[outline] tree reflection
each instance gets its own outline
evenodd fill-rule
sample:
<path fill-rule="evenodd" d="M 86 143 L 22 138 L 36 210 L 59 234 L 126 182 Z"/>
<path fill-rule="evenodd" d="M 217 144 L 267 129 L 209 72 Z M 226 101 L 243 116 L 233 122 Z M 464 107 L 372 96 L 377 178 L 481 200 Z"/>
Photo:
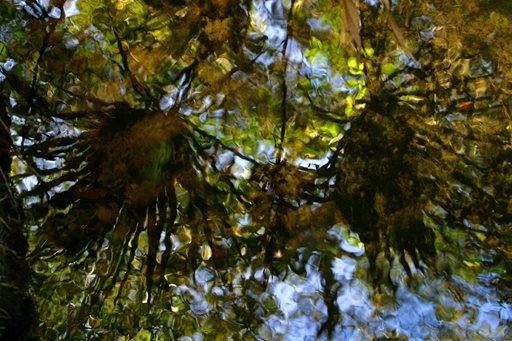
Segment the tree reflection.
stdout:
<path fill-rule="evenodd" d="M 27 230 L 31 276 L 18 284 L 22 288 L 28 282 L 40 318 L 40 338 L 166 339 L 209 338 L 257 339 L 488 338 L 510 338 L 511 205 L 510 92 L 510 4 L 479 1 L 463 5 L 437 1 L 265 1 L 85 1 L 5 1 L 0 7 L 0 73 L 3 140 L 13 139 L 13 148 L 0 151 L 7 162 L 3 173 L 17 188 L 24 215 L 16 231 Z M 0 247 L 7 244 L 5 223 L 0 231 Z M 13 246 L 21 260 L 26 252 L 21 244 Z M 0 189 L 5 197 L 12 186 Z"/>

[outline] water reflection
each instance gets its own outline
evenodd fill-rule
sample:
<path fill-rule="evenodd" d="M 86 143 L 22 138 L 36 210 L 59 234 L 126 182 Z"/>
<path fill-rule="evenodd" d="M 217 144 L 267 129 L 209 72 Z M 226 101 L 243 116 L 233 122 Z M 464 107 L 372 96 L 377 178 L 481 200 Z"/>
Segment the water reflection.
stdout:
<path fill-rule="evenodd" d="M 219 280 L 221 274 L 206 264 L 213 256 L 211 247 L 205 243 L 199 248 L 203 263 L 196 268 L 190 280 L 178 272 L 167 275 L 173 294 L 171 311 L 175 313 L 190 307 L 190 312 L 198 320 L 208 314 L 219 312 L 226 321 L 235 321 L 238 315 L 232 307 L 222 306 L 221 300 L 232 303 L 245 296 L 260 303 L 251 313 L 267 322 L 256 329 L 260 338 L 294 340 L 315 339 L 317 332 L 329 316 L 327 297 L 331 296 L 341 313 L 333 338 L 343 340 L 396 337 L 413 339 L 444 338 L 449 339 L 482 338 L 506 339 L 512 337 L 508 325 L 512 319 L 511 305 L 502 302 L 492 286 L 499 274 L 492 272 L 477 273 L 477 269 L 456 270 L 454 275 L 444 277 L 444 273 L 425 273 L 412 269 L 413 279 L 407 279 L 403 268 L 397 260 L 391 264 L 390 286 L 375 287 L 367 277 L 368 267 L 364 247 L 358 237 L 346 227 L 335 226 L 327 233 L 337 241 L 329 252 L 335 253 L 327 267 L 332 272 L 336 285 L 326 289 L 325 269 L 319 268 L 324 250 L 306 254 L 304 247 L 297 252 L 302 263 L 306 263 L 304 274 L 287 273 L 269 277 L 267 268 L 261 264 L 244 267 L 238 264 L 225 271 L 233 278 L 225 284 Z M 326 59 L 319 53 L 309 60 L 303 57 L 298 41 L 291 38 L 286 53 L 289 62 L 306 65 L 299 68 L 301 77 L 306 75 L 316 79 L 308 79 L 314 89 L 297 99 L 298 107 L 306 106 L 320 99 L 332 97 L 324 95 L 318 88 L 328 82 L 334 89 L 349 91 L 348 82 L 331 70 Z M 266 67 L 275 62 L 286 34 L 285 8 L 279 0 L 254 3 L 254 41 L 265 38 L 270 52 L 260 55 L 257 61 Z M 226 113 L 235 116 L 234 109 L 220 109 L 208 112 L 210 106 L 220 107 L 225 98 L 223 94 L 205 96 L 194 109 L 184 104 L 180 112 L 192 121 L 202 124 L 204 131 L 238 148 L 235 133 L 228 133 L 219 128 Z M 251 178 L 252 164 L 229 151 L 217 156 L 216 166 L 231 173 L 238 181 L 236 186 Z M 445 143 L 453 146 L 456 154 L 468 155 L 476 165 L 485 168 L 488 163 L 481 158 L 486 146 L 472 145 L 463 138 L 456 136 Z M 41 140 L 80 136 L 82 132 L 76 127 L 54 118 L 50 126 L 41 128 Z M 192 232 L 199 220 L 189 222 L 185 219 L 175 233 L 171 234 L 173 253 L 184 252 L 192 243 Z M 469 118 L 459 112 L 443 115 L 447 107 L 439 104 L 440 117 L 432 117 L 432 126 L 450 130 L 463 129 Z M 276 142 L 267 136 L 257 135 L 260 139 L 246 149 L 265 165 L 275 158 Z M 99 47 L 104 50 L 111 45 L 106 34 L 99 27 L 91 24 L 83 32 L 90 37 L 82 44 L 94 52 Z M 333 151 L 297 159 L 285 147 L 285 154 L 292 157 L 294 163 L 315 170 L 326 164 Z M 252 225 L 248 216 L 246 212 L 233 228 L 233 235 L 223 239 L 221 250 L 233 248 L 231 241 L 243 235 L 245 225 Z M 159 103 L 161 110 L 166 110 L 180 101 L 183 92 L 177 87 L 170 87 Z M 58 169 L 64 164 L 64 159 L 47 160 L 33 157 L 35 166 L 40 170 Z M 192 192 L 178 184 L 175 189 L 180 210 L 189 207 Z M 19 183 L 20 192 L 30 192 L 39 182 L 35 175 L 26 175 Z M 453 193 L 469 201 L 473 193 L 464 183 L 452 182 Z M 222 75 L 228 74 L 233 64 L 225 58 L 217 58 L 216 63 Z M 75 0 L 67 1 L 64 7 L 66 18 L 79 13 Z M 329 148 L 333 147 L 349 128 L 348 123 L 346 128 L 334 130 L 336 134 L 328 139 Z M 3 24 L 0 28 L 0 42 L 9 43 L 13 39 L 7 26 Z M 49 191 L 49 197 L 69 189 L 75 182 L 64 182 Z M 432 204 L 431 215 L 444 220 L 448 213 L 443 207 Z M 78 47 L 78 39 L 65 32 L 64 44 L 67 49 Z M 30 122 L 13 115 L 13 125 L 42 126 L 41 122 Z M 490 251 L 483 251 L 479 255 L 480 261 L 492 263 L 497 256 Z M 16 147 L 29 146 L 35 142 L 13 134 Z M 260 239 L 269 234 L 273 226 L 262 226 L 253 233 Z M 465 226 L 479 232 L 486 232 L 484 225 L 465 220 Z M 263 292 L 257 292 L 246 283 L 251 281 L 268 284 Z M 464 170 L 469 178 L 483 177 L 484 173 L 471 167 Z M 402 53 L 396 56 L 400 66 L 414 65 L 412 61 Z M 447 267 L 460 267 L 459 262 L 449 255 L 443 259 Z M 291 88 L 296 86 L 298 75 L 289 73 L 286 79 Z M 308 22 L 314 30 L 323 30 L 321 21 L 313 19 Z M 236 121 L 237 130 L 251 130 L 242 118 Z M 12 60 L 5 60 L 2 68 L 9 71 L 16 63 Z M 410 81 L 412 76 L 404 74 L 397 80 L 397 84 Z M 53 7 L 48 14 L 55 19 L 63 14 Z M 308 136 L 312 140 L 318 136 L 323 123 L 314 127 L 315 136 Z M 338 101 L 334 100 L 327 107 L 339 112 Z M 137 291 L 133 290 L 128 297 L 136 302 Z M 119 85 L 114 87 L 124 96 L 126 89 Z M 202 335 L 194 333 L 187 339 L 201 339 Z M 492 197 L 495 188 L 482 189 Z M 81 162 L 69 169 L 84 169 Z M 441 177 L 442 173 L 428 176 L 431 180 Z M 476 133 L 481 122 L 475 119 L 474 124 Z M 357 81 L 361 78 L 351 75 L 347 80 Z M 246 246 L 240 248 L 240 255 L 245 256 Z M 269 88 L 275 89 L 276 82 L 269 81 Z M 138 249 L 137 257 L 141 257 L 144 252 Z M 249 78 L 239 71 L 239 78 Z M 16 105 L 14 97 L 10 97 L 12 106 Z M 271 300 L 275 300 L 275 306 L 268 307 Z M 268 105 L 261 105 L 265 113 L 268 109 Z M 72 148 L 64 144 L 63 152 Z M 95 207 L 99 213 L 106 207 Z M 465 99 L 454 96 L 451 101 Z M 249 262 L 259 261 L 255 255 Z M 116 141 L 125 142 L 124 136 Z M 115 174 L 107 179 L 119 178 Z M 243 306 L 248 311 L 253 306 Z M 477 97 L 485 92 L 482 88 Z M 409 97 L 412 103 L 417 98 Z M 108 74 L 113 76 L 111 67 Z M 99 89 L 96 93 L 101 98 Z"/>
<path fill-rule="evenodd" d="M 374 288 L 366 282 L 363 275 L 367 265 L 366 257 L 354 255 L 335 258 L 331 264 L 335 279 L 342 285 L 336 293 L 336 304 L 342 313 L 332 338 L 336 340 L 361 340 L 377 338 L 393 338 L 418 340 L 429 339 L 483 339 L 505 340 L 512 336 L 509 325 L 512 320 L 512 308 L 510 304 L 501 302 L 491 285 L 492 273 L 479 273 L 480 283 L 472 284 L 457 276 L 450 279 L 436 277 L 433 273 L 424 274 L 417 272 L 413 281 L 407 280 L 405 272 L 398 262 L 394 263 L 393 268 L 398 286 L 395 291 L 385 287 Z M 324 288 L 324 280 L 313 255 L 308 263 L 306 276 L 300 276 L 293 274 L 282 280 L 273 277 L 269 289 L 277 301 L 280 314 L 272 314 L 266 318 L 274 339 L 293 340 L 317 339 L 316 334 L 327 317 L 327 308 L 322 295 Z M 341 244 L 352 245 L 341 233 Z M 325 334 L 318 339 L 323 340 L 328 339 Z"/>

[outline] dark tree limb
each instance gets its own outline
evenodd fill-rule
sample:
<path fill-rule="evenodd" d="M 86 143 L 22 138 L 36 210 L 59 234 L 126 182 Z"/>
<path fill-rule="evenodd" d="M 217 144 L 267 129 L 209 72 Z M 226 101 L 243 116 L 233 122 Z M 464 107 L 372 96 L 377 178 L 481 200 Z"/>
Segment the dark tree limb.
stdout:
<path fill-rule="evenodd" d="M 27 292 L 30 276 L 30 270 L 25 258 L 28 248 L 27 239 L 24 233 L 24 216 L 20 205 L 8 177 L 10 171 L 11 161 L 10 153 L 12 142 L 9 131 L 10 121 L 6 108 L 7 100 L 0 92 L 0 229 L 0 340 L 27 340 L 34 339 L 34 331 L 36 323 L 33 303 Z"/>

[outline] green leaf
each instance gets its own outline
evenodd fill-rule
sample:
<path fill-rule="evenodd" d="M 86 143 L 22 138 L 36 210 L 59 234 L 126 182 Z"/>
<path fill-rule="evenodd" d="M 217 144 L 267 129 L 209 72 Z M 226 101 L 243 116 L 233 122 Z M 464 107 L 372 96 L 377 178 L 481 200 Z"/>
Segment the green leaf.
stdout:
<path fill-rule="evenodd" d="M 391 75 L 400 70 L 399 69 L 396 65 L 395 65 L 391 63 L 387 63 L 382 66 L 382 72 L 386 75 Z"/>

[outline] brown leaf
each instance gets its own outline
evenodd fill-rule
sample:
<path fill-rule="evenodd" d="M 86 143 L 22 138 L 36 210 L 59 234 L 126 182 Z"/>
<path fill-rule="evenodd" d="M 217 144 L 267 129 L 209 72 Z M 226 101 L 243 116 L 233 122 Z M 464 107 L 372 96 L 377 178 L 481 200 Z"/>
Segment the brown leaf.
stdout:
<path fill-rule="evenodd" d="M 88 188 L 78 188 L 74 190 L 72 194 L 77 198 L 87 200 L 93 200 L 102 199 L 106 197 L 108 193 L 104 190 L 100 188 L 94 188 L 90 187 Z"/>
<path fill-rule="evenodd" d="M 356 5 L 355 0 L 341 0 L 341 3 L 344 9 L 344 19 L 345 29 L 350 32 L 354 41 L 356 45 L 357 49 L 362 49 L 362 43 L 360 33 L 361 23 L 358 10 Z"/>
<path fill-rule="evenodd" d="M 408 51 L 408 47 L 401 30 L 393 17 L 389 11 L 388 14 L 388 23 L 390 26 L 394 34 L 398 44 L 403 51 Z"/>
<path fill-rule="evenodd" d="M 391 13 L 391 8 L 389 0 L 382 0 L 386 13 L 388 23 L 392 30 L 398 44 L 401 49 L 405 51 L 408 51 L 408 47 L 401 30 Z"/>

